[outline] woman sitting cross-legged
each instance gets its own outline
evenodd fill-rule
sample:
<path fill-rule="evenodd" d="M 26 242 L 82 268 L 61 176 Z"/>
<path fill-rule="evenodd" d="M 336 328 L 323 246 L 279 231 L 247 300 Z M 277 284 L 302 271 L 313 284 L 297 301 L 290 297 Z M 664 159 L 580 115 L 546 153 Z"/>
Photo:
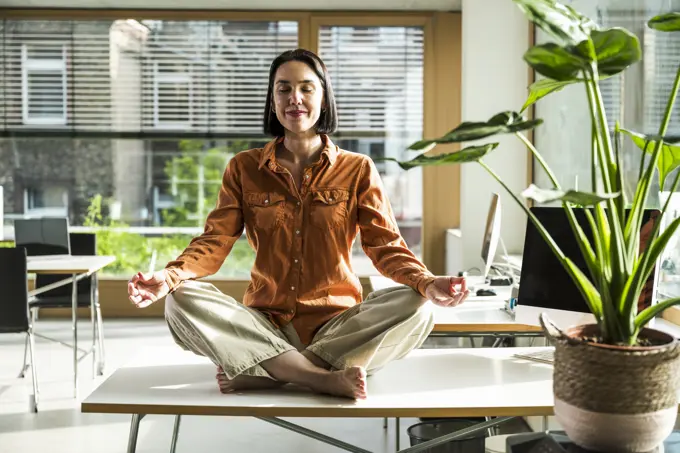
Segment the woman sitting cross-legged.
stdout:
<path fill-rule="evenodd" d="M 367 396 L 366 376 L 421 346 L 434 326 L 430 302 L 447 307 L 460 304 L 468 295 L 463 278 L 433 276 L 408 248 L 399 231 L 377 169 L 369 157 L 337 148 L 328 137 L 337 127 L 336 103 L 326 67 L 316 54 L 300 49 L 282 53 L 271 64 L 264 117 L 264 131 L 274 137 L 265 147 L 236 153 L 226 168 L 217 204 L 206 220 L 204 233 L 192 240 L 183 253 L 160 272 L 134 275 L 127 286 L 131 302 L 142 308 L 165 296 L 165 314 L 172 336 L 180 346 L 211 359 L 218 367 L 217 377 L 220 389 L 224 392 L 292 383 L 308 387 L 314 391 L 358 399 Z M 199 279 L 217 272 L 244 229 L 256 255 L 249 285 L 241 303 Z M 351 249 L 358 232 L 364 252 L 382 274 L 404 285 L 373 292 L 362 300 L 361 286 L 351 267 Z"/>

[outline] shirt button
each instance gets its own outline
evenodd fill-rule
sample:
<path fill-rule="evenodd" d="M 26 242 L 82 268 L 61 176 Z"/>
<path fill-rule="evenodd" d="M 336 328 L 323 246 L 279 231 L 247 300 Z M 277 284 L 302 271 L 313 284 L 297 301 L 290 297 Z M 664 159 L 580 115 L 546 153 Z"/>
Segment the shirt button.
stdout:
<path fill-rule="evenodd" d="M 299 201 L 295 204 L 298 206 L 302 205 L 301 204 Z"/>
<path fill-rule="evenodd" d="M 329 198 L 329 201 L 332 202 L 333 200 L 333 198 Z"/>
<path fill-rule="evenodd" d="M 300 234 L 300 230 L 296 230 L 296 234 L 299 235 Z"/>
<path fill-rule="evenodd" d="M 310 175 L 308 174 L 306 174 L 305 177 L 305 179 L 309 179 Z"/>
<path fill-rule="evenodd" d="M 295 290 L 295 288 L 296 287 L 292 286 L 290 287 L 291 291 Z"/>
<path fill-rule="evenodd" d="M 264 203 L 267 204 L 269 203 L 269 200 L 265 200 Z"/>
<path fill-rule="evenodd" d="M 298 263 L 298 259 L 294 259 L 294 263 Z"/>

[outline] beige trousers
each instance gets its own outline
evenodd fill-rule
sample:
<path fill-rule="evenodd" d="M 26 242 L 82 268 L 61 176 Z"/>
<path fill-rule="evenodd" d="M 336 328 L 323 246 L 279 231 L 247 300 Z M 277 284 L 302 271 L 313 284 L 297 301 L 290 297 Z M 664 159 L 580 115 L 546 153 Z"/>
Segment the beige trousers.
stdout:
<path fill-rule="evenodd" d="M 245 306 L 221 292 L 212 284 L 195 281 L 185 281 L 171 294 L 166 297 L 165 316 L 174 340 L 185 349 L 206 357 L 223 368 L 227 378 L 232 379 L 239 375 L 271 377 L 259 364 L 284 352 L 295 350 L 312 352 L 336 369 L 344 369 L 351 366 L 363 366 L 370 375 L 393 360 L 399 359 L 422 345 L 434 326 L 431 304 L 409 287 L 393 287 L 370 293 L 364 302 L 352 307 L 329 321 L 317 333 L 309 346 L 304 347 L 291 323 L 278 330 L 260 311 Z"/>

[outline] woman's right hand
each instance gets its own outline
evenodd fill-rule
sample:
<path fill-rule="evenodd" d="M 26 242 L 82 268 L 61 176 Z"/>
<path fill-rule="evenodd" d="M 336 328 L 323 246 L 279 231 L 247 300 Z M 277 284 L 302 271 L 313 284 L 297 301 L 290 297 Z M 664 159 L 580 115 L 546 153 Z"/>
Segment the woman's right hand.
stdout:
<path fill-rule="evenodd" d="M 165 269 L 151 274 L 144 274 L 140 272 L 134 275 L 130 280 L 128 284 L 128 288 L 129 300 L 139 308 L 143 308 L 149 306 L 169 293 L 169 287 L 166 281 L 166 274 Z"/>

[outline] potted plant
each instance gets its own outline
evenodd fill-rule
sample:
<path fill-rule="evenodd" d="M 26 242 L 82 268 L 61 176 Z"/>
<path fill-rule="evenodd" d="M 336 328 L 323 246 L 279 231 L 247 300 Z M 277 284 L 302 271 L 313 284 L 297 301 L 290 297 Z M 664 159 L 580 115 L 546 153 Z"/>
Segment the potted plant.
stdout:
<path fill-rule="evenodd" d="M 520 112 L 503 112 L 484 122 L 464 122 L 440 138 L 417 141 L 408 148 L 423 153 L 408 161 L 397 161 L 404 170 L 420 166 L 476 162 L 504 187 L 527 214 L 574 282 L 596 320 L 596 324 L 573 327 L 562 332 L 544 316 L 540 318 L 546 333 L 556 346 L 554 368 L 555 415 L 572 440 L 586 449 L 609 452 L 636 452 L 652 450 L 670 434 L 676 419 L 680 343 L 670 335 L 645 327 L 650 320 L 669 307 L 680 303 L 680 298 L 666 300 L 638 312 L 637 302 L 645 284 L 663 250 L 680 224 L 680 218 L 672 220 L 661 233 L 658 221 L 649 233 L 652 241 L 640 251 L 640 233 L 643 214 L 657 168 L 662 191 L 670 172 L 680 166 L 680 146 L 671 144 L 666 135 L 675 99 L 680 89 L 680 66 L 671 91 L 657 136 L 645 136 L 617 126 L 610 132 L 598 82 L 621 72 L 642 58 L 637 36 L 622 28 L 601 29 L 593 21 L 571 8 L 551 0 L 514 0 L 530 21 L 547 33 L 555 42 L 533 46 L 524 55 L 524 60 L 544 78 L 530 86 L 528 99 Z M 541 119 L 524 119 L 521 112 L 542 98 L 571 84 L 582 84 L 587 98 L 592 127 L 591 192 L 563 189 L 539 152 L 522 133 L 541 124 Z M 535 203 L 561 202 L 587 266 L 587 272 L 583 272 L 566 256 L 520 197 L 516 195 L 483 160 L 499 143 L 476 144 L 456 152 L 434 155 L 426 153 L 439 144 L 474 141 L 506 133 L 513 134 L 526 145 L 552 182 L 553 188 L 541 189 L 531 184 L 521 195 Z M 622 136 L 632 140 L 641 150 L 641 171 L 633 199 L 628 200 L 623 189 L 623 163 L 619 143 Z M 647 25 L 660 32 L 680 32 L 680 12 L 653 17 Z M 591 240 L 577 220 L 574 212 L 581 208 L 590 226 Z M 679 171 L 670 186 L 671 193 L 677 188 L 680 177 Z M 660 215 L 666 212 L 670 198 L 666 198 Z"/>

